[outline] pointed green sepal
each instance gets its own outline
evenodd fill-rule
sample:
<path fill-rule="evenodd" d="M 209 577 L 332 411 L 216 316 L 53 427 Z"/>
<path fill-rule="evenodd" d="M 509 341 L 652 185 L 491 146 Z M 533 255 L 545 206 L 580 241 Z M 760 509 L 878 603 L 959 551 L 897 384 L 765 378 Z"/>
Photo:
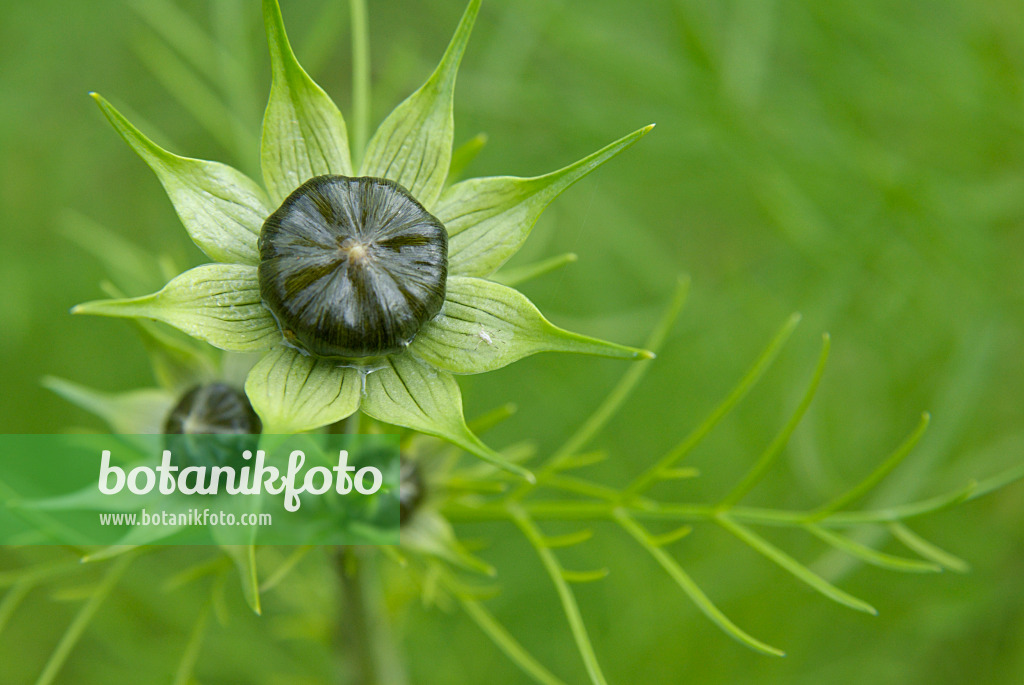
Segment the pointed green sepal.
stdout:
<path fill-rule="evenodd" d="M 513 289 L 487 280 L 465 277 L 452 277 L 448 280 L 446 300 L 441 313 L 423 327 L 409 347 L 411 353 L 433 365 L 458 374 L 474 374 L 495 370 L 529 355 L 547 351 L 571 352 L 626 359 L 648 359 L 653 356 L 651 352 L 603 341 L 566 331 L 551 324 L 524 295 Z"/>
<path fill-rule="evenodd" d="M 332 100 L 300 66 L 290 46 L 277 0 L 263 0 L 263 14 L 271 60 L 272 81 L 270 95 L 264 117 L 261 145 L 261 162 L 264 180 L 272 201 L 276 205 L 303 183 L 313 176 L 328 174 L 352 175 L 348 136 L 344 118 Z"/>
<path fill-rule="evenodd" d="M 176 277 L 158 292 L 137 298 L 101 300 L 84 303 L 73 308 L 71 313 L 133 318 L 147 318 L 165 322 L 196 338 L 228 351 L 247 352 L 266 349 L 280 342 L 283 337 L 271 314 L 262 306 L 256 269 L 249 266 L 216 264 L 196 267 Z"/>
<path fill-rule="evenodd" d="M 359 407 L 361 383 L 359 372 L 353 368 L 339 367 L 337 362 L 314 359 L 288 347 L 278 347 L 263 357 L 250 371 L 245 384 L 246 394 L 263 423 L 264 432 L 270 434 L 288 434 L 312 430 L 341 420 L 353 414 Z"/>
<path fill-rule="evenodd" d="M 381 421 L 408 428 L 444 439 L 505 470 L 533 480 L 532 474 L 521 467 L 511 463 L 486 445 L 467 427 L 463 414 L 461 392 L 453 376 L 441 369 L 434 369 L 408 355 L 384 359 L 384 367 L 368 373 L 365 379 L 365 390 L 361 408 L 368 415 Z"/>
<path fill-rule="evenodd" d="M 449 231 L 449 273 L 456 275 L 485 276 L 495 271 L 520 249 L 546 206 L 564 190 L 610 159 L 629 147 L 653 128 L 653 123 L 628 135 L 577 162 L 558 171 L 540 177 L 524 178 L 503 176 L 472 179 L 455 184 L 443 193 L 434 212 Z"/>
<path fill-rule="evenodd" d="M 225 164 L 177 156 L 161 148 L 145 136 L 100 95 L 93 93 L 93 97 L 114 128 L 129 145 L 153 170 L 164 187 L 178 215 L 193 241 L 212 259 L 219 262 L 255 265 L 259 260 L 257 241 L 262 225 L 270 211 L 266 197 L 262 189 L 244 174 Z"/>
<path fill-rule="evenodd" d="M 480 5 L 480 0 L 472 0 L 465 11 L 458 27 L 439 65 L 423 86 L 395 108 L 370 139 L 360 174 L 391 179 L 401 184 L 430 211 L 439 197 L 451 164 L 454 129 L 453 104 L 456 75 Z"/>

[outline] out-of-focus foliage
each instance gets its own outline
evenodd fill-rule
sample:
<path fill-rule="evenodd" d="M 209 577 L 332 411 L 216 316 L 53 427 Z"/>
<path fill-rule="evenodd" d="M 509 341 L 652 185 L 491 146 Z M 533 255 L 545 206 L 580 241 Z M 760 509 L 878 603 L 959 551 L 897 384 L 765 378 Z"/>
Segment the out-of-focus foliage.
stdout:
<path fill-rule="evenodd" d="M 616 0 L 485 2 L 462 67 L 456 102 L 456 145 L 483 131 L 490 136 L 470 175 L 543 173 L 597 148 L 613 133 L 656 121 L 659 127 L 638 146 L 551 206 L 516 263 L 573 251 L 579 262 L 522 288 L 555 322 L 593 335 L 640 343 L 683 270 L 693 277 L 689 305 L 636 394 L 597 445 L 615 455 L 588 474 L 606 483 L 624 485 L 687 432 L 726 393 L 782 321 L 795 309 L 805 318 L 777 365 L 752 395 L 689 459 L 703 477 L 674 483 L 673 499 L 716 502 L 738 481 L 798 401 L 824 329 L 832 332 L 832 356 L 816 400 L 769 479 L 750 494 L 747 503 L 799 508 L 827 500 L 867 474 L 927 408 L 932 414 L 931 431 L 870 501 L 877 506 L 945 491 L 1020 461 L 1024 451 L 1024 362 L 1024 7 L 998 0 L 797 3 L 774 0 L 620 2 Z M 165 40 L 178 19 L 153 2 L 44 0 L 3 5 L 0 23 L 0 278 L 1 430 L 42 433 L 92 420 L 42 389 L 37 379 L 51 373 L 112 391 L 151 385 L 147 362 L 128 325 L 67 316 L 69 305 L 97 295 L 103 268 L 72 240 L 91 219 L 186 267 L 200 262 L 154 178 L 105 126 L 85 92 L 130 93 L 131 116 L 171 150 L 230 162 L 249 172 L 268 78 L 258 12 L 242 0 L 190 1 L 175 5 L 231 48 L 225 56 L 183 33 L 188 56 L 213 68 L 204 87 L 216 93 L 226 81 L 230 121 L 212 114 L 203 88 L 182 80 L 188 60 Z M 776 661 L 745 650 L 708 624 L 657 567 L 639 561 L 632 541 L 611 529 L 559 555 L 569 568 L 610 567 L 610 577 L 575 591 L 605 673 L 612 682 L 1019 683 L 1024 673 L 1024 500 L 1019 486 L 923 521 L 917 529 L 972 563 L 970 575 L 902 576 L 862 570 L 807 536 L 774 536 L 794 556 L 881 610 L 870 618 L 825 603 L 728 536 L 712 530 L 695 532 L 674 551 L 732 619 L 790 654 Z M 133 682 L 138 672 L 173 670 L 209 595 L 207 586 L 154 587 L 153 578 L 188 565 L 187 552 L 165 551 L 132 564 L 61 675 L 75 682 Z M 323 638 L 333 617 L 314 577 L 330 568 L 311 557 L 260 617 L 248 615 L 233 575 L 225 593 L 230 623 L 211 622 L 203 649 L 223 656 L 197 675 L 205 682 L 225 682 L 257 655 L 265 673 L 324 673 L 329 659 L 301 636 Z M 552 356 L 535 358 L 463 384 L 470 414 L 513 400 L 521 411 L 491 434 L 496 445 L 528 439 L 549 450 L 564 440 L 614 383 L 616 363 Z M 459 529 L 465 537 L 493 540 L 486 558 L 501 570 L 501 594 L 487 605 L 534 656 L 573 683 L 584 676 L 575 647 L 532 550 L 502 527 L 480 524 Z M 427 75 L 463 8 L 460 1 L 370 3 L 374 119 L 381 116 Z M 397 626 L 409 651 L 413 682 L 523 682 L 523 677 L 461 614 L 413 610 Z M 82 603 L 77 601 L 112 565 L 29 594 L 14 618 L 19 639 L 0 642 L 0 681 L 32 681 Z M 339 0 L 283 2 L 299 58 L 345 109 L 349 104 L 347 5 Z"/>

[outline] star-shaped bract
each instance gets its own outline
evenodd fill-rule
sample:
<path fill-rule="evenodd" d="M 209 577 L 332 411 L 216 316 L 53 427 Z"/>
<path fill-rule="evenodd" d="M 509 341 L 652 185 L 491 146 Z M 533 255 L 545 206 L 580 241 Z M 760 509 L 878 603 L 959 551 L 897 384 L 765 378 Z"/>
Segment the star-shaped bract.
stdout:
<path fill-rule="evenodd" d="M 453 142 L 453 97 L 457 71 L 481 2 L 471 0 L 444 55 L 426 83 L 392 111 L 369 140 L 360 169 L 353 169 L 345 120 L 332 99 L 303 71 L 289 45 L 277 0 L 263 0 L 263 12 L 272 66 L 272 85 L 263 123 L 260 155 L 264 188 L 230 165 L 176 156 L 153 143 L 98 94 L 93 96 L 116 130 L 156 173 L 193 242 L 215 262 L 184 271 L 157 292 L 142 297 L 93 301 L 75 307 L 74 312 L 160 320 L 221 349 L 236 352 L 265 352 L 249 374 L 244 387 L 268 434 L 308 431 L 342 420 L 360 409 L 375 419 L 443 438 L 503 468 L 521 472 L 480 441 L 465 424 L 459 388 L 453 375 L 492 371 L 539 351 L 564 351 L 630 359 L 650 358 L 647 352 L 568 332 L 549 323 L 523 294 L 489 279 L 523 244 L 544 208 L 563 190 L 641 138 L 652 126 L 645 127 L 556 172 L 533 178 L 503 176 L 471 179 L 446 187 Z M 280 327 L 262 301 L 256 272 L 261 259 L 257 243 L 264 222 L 292 192 L 311 178 L 323 175 L 384 178 L 399 184 L 445 226 L 448 234 L 448 275 L 445 299 L 438 316 L 427 322 L 401 352 L 384 357 L 371 370 L 309 355 L 287 344 Z"/>

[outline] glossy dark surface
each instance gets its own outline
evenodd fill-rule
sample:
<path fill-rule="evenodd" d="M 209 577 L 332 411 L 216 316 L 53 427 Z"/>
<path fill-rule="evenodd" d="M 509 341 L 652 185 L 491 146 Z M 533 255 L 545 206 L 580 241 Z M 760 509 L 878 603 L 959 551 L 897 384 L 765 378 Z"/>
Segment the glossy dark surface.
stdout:
<path fill-rule="evenodd" d="M 224 465 L 241 466 L 245 464 L 241 454 L 247 449 L 255 449 L 258 441 L 256 437 L 262 430 L 262 424 L 243 391 L 223 383 L 213 383 L 194 387 L 187 391 L 171 411 L 165 422 L 165 448 L 171 450 L 173 464 L 179 467 Z M 219 438 L 190 439 L 190 436 L 212 436 Z"/>
<path fill-rule="evenodd" d="M 315 356 L 341 359 L 379 356 L 402 351 L 423 324 L 435 316 L 443 305 L 447 272 L 447 233 L 442 223 L 430 214 L 399 184 L 383 179 L 365 177 L 317 176 L 298 187 L 265 222 L 259 240 L 261 260 L 258 271 L 262 302 L 274 315 L 289 343 Z"/>
<path fill-rule="evenodd" d="M 262 429 L 260 420 L 243 392 L 225 383 L 213 383 L 205 385 L 196 386 L 185 393 L 171 412 L 165 423 L 165 433 L 172 434 L 259 434 Z"/>

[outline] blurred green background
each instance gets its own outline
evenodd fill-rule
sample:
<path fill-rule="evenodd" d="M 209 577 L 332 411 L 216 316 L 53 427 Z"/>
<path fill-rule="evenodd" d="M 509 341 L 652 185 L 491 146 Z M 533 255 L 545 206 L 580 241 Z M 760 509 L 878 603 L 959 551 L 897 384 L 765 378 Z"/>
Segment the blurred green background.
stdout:
<path fill-rule="evenodd" d="M 694 279 L 687 309 L 638 393 L 598 442 L 615 456 L 592 472 L 605 483 L 619 484 L 680 440 L 727 391 L 791 311 L 803 312 L 803 322 L 770 376 L 691 458 L 703 477 L 674 486 L 679 501 L 713 501 L 741 476 L 799 400 L 825 330 L 832 334 L 833 352 L 821 391 L 775 473 L 748 499 L 752 504 L 798 508 L 821 502 L 866 474 L 910 431 L 922 409 L 933 412 L 932 428 L 916 452 L 875 495 L 874 505 L 916 500 L 1021 462 L 1024 448 L 1024 4 L 1007 0 L 728 0 L 711 4 L 694 0 L 487 0 L 465 58 L 456 95 L 456 143 L 486 131 L 490 141 L 468 173 L 534 175 L 555 169 L 650 121 L 659 125 L 648 137 L 555 201 L 516 263 L 573 250 L 581 261 L 523 288 L 555 324 L 639 345 L 683 272 Z M 229 46 L 230 61 L 196 47 L 187 57 L 230 70 L 224 114 L 182 72 L 183 59 L 160 37 L 181 19 L 158 1 L 5 0 L 0 15 L 0 374 L 0 430 L 30 433 L 98 423 L 39 387 L 48 373 L 111 391 L 152 384 L 143 348 L 123 321 L 70 317 L 69 306 L 101 295 L 102 266 L 66 236 L 91 220 L 183 266 L 201 263 L 153 175 L 105 123 L 86 92 L 97 89 L 173 152 L 232 163 L 254 175 L 259 123 L 269 81 L 257 2 L 188 0 L 171 5 Z M 616 683 L 1024 683 L 1024 491 L 1020 485 L 918 523 L 915 529 L 973 563 L 971 575 L 902 576 L 850 564 L 801 536 L 772 535 L 797 557 L 881 609 L 870 618 L 827 603 L 718 530 L 701 528 L 672 551 L 738 624 L 790 654 L 781 660 L 758 656 L 728 639 L 699 614 L 670 580 L 613 528 L 598 528 L 597 540 L 562 555 L 570 569 L 608 565 L 611 577 L 576 590 L 605 674 Z M 139 668 L 166 674 L 183 647 L 199 600 L 153 590 L 162 563 L 156 558 L 136 567 L 69 660 L 62 682 L 138 682 Z M 468 416 L 514 400 L 520 412 L 488 437 L 497 446 L 526 438 L 549 450 L 583 420 L 624 369 L 620 362 L 544 355 L 462 383 Z M 289 682 L 313 682 L 324 655 L 301 638 L 324 618 L 320 597 L 270 601 L 262 619 L 241 611 L 206 639 L 196 673 L 200 683 L 248 682 L 255 671 Z M 585 677 L 557 600 L 532 551 L 508 527 L 479 525 L 463 532 L 493 541 L 482 554 L 500 568 L 503 593 L 487 604 L 535 656 L 570 683 Z M 461 0 L 370 2 L 374 123 L 426 77 L 443 50 L 463 8 Z M 528 682 L 464 616 L 414 607 L 399 625 L 415 683 Z M 281 0 L 297 55 L 347 114 L 350 110 L 348 5 L 342 0 Z M 32 682 L 76 608 L 42 593 L 16 614 L 0 647 L 3 682 Z"/>

